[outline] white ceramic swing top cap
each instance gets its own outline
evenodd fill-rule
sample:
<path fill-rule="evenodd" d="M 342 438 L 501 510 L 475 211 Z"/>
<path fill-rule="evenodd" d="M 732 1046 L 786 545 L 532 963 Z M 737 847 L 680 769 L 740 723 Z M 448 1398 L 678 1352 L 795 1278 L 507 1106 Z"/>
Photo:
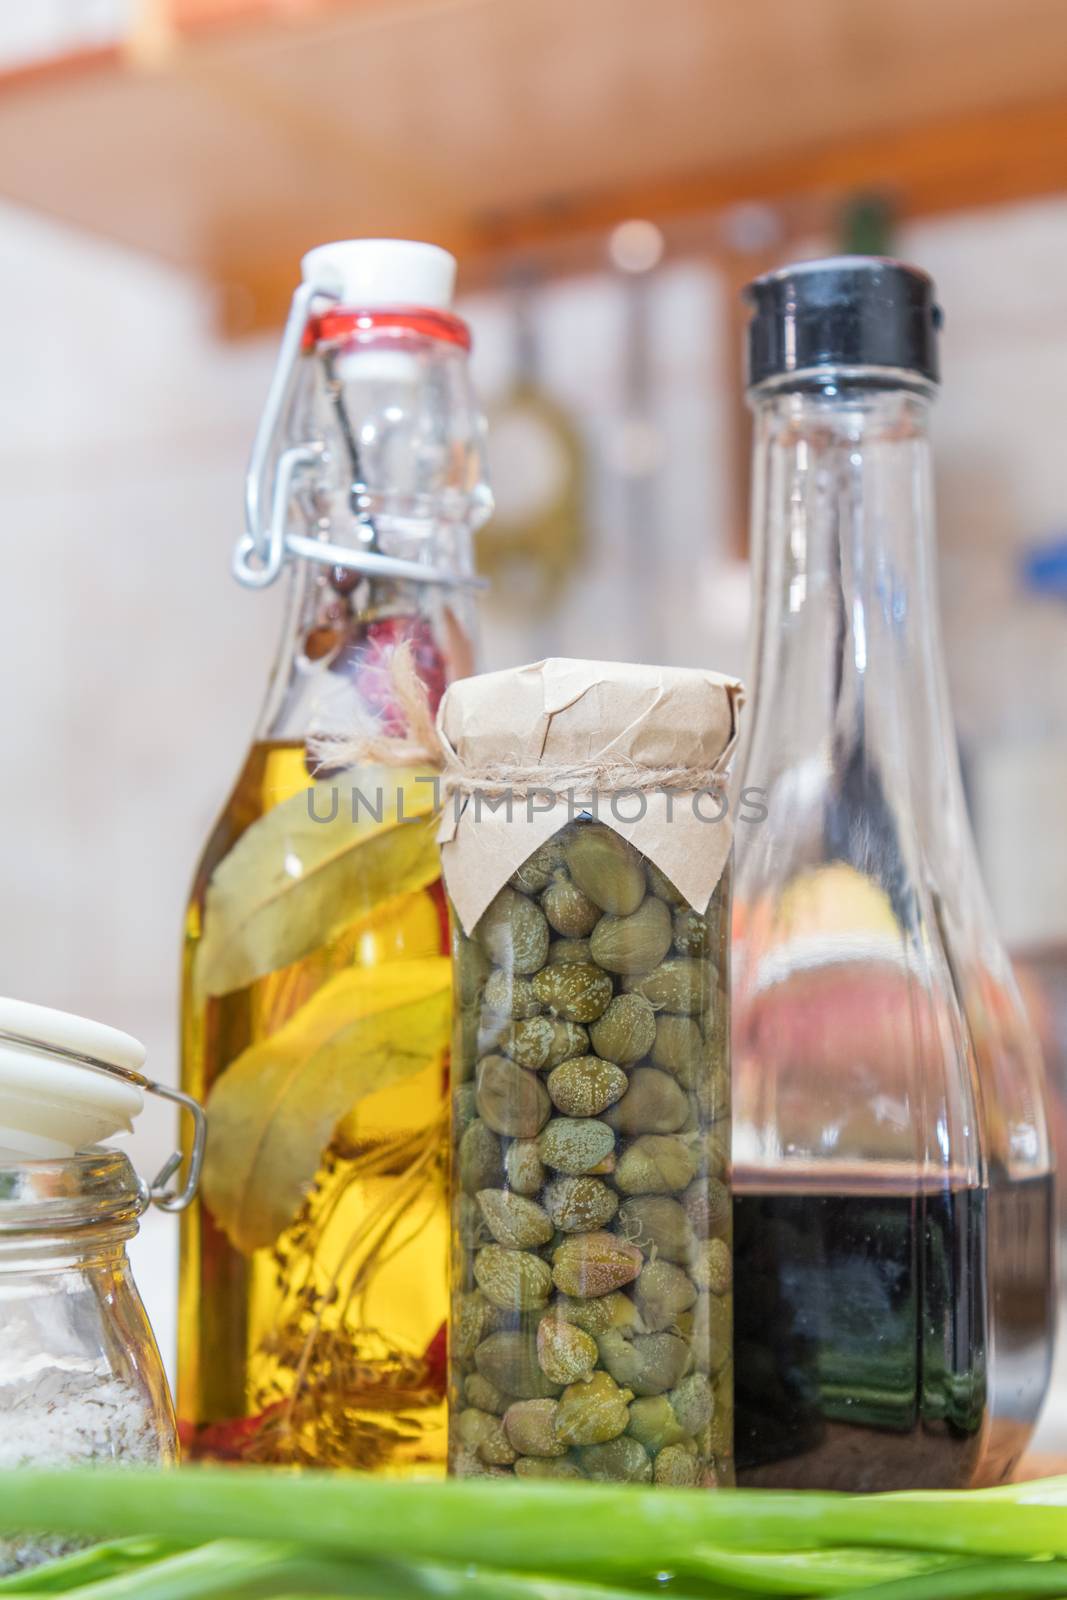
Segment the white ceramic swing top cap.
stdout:
<path fill-rule="evenodd" d="M 328 243 L 311 250 L 302 259 L 302 278 L 338 295 L 342 305 L 363 309 L 406 306 L 445 310 L 451 306 L 456 274 L 456 258 L 439 246 L 415 241 L 387 239 L 358 239 Z"/>
<path fill-rule="evenodd" d="M 33 1041 L 36 1048 L 0 1037 L 0 1150 L 28 1159 L 63 1159 L 123 1132 L 129 1132 L 144 1103 L 142 1089 L 81 1063 L 47 1054 L 49 1048 L 75 1052 L 118 1067 L 140 1072 L 146 1057 L 145 1047 L 130 1035 L 76 1015 L 0 997 L 0 1033 L 11 1032 Z"/>

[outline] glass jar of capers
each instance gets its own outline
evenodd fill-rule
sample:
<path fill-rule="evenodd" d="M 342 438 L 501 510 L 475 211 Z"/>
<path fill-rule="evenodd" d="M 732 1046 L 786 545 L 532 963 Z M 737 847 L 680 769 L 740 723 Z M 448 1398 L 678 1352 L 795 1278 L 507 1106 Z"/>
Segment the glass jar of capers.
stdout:
<path fill-rule="evenodd" d="M 732 1426 L 728 1014 L 729 867 L 724 870 L 704 912 L 695 911 L 657 867 L 608 825 L 579 817 L 537 848 L 494 897 L 468 938 L 454 920 L 457 1009 L 454 1058 L 453 1317 L 450 1348 L 451 1470 L 459 1475 L 585 1478 L 709 1486 L 732 1481 Z"/>

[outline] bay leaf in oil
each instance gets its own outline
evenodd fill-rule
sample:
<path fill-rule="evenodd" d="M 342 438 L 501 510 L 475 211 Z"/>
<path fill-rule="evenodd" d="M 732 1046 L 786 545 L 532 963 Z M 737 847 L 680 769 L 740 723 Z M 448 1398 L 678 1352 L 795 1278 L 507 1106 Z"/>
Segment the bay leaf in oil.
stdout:
<path fill-rule="evenodd" d="M 440 874 L 433 819 L 434 774 L 410 769 L 357 768 L 311 785 L 283 801 L 248 827 L 213 873 L 206 890 L 202 935 L 195 958 L 195 987 L 201 997 L 227 994 L 312 953 L 385 900 L 427 886 Z M 353 808 L 353 791 L 371 803 Z"/>
<path fill-rule="evenodd" d="M 373 911 L 344 928 L 331 941 L 303 959 L 271 973 L 258 983 L 249 1001 L 250 1032 L 258 1039 L 274 1033 L 294 1015 L 328 979 L 351 967 L 368 967 L 398 960 L 422 958 L 441 954 L 444 937 L 438 907 L 429 891 L 422 889 L 383 901 Z"/>
<path fill-rule="evenodd" d="M 236 1248 L 246 1254 L 272 1243 L 295 1217 L 337 1125 L 359 1101 L 431 1066 L 447 1049 L 450 1023 L 450 961 L 446 956 L 393 962 L 373 968 L 352 968 L 329 980 L 277 1033 L 242 1052 L 219 1078 L 207 1100 L 209 1136 L 201 1186 L 204 1203 Z"/>

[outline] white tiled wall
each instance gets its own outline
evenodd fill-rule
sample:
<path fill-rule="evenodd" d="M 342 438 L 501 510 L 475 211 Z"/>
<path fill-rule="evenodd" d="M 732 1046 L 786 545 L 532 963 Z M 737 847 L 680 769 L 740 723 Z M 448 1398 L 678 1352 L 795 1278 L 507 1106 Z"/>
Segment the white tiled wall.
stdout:
<path fill-rule="evenodd" d="M 157 1075 L 174 1076 L 174 986 L 182 905 L 195 853 L 242 750 L 267 670 L 277 613 L 277 596 L 246 597 L 226 576 L 240 511 L 240 471 L 272 358 L 269 345 L 220 346 L 210 333 L 210 306 L 198 290 L 163 269 L 12 210 L 0 211 L 0 551 L 0 991 L 113 1020 L 146 1038 Z M 165 1115 L 150 1119 L 147 1138 L 154 1154 L 168 1135 Z"/>

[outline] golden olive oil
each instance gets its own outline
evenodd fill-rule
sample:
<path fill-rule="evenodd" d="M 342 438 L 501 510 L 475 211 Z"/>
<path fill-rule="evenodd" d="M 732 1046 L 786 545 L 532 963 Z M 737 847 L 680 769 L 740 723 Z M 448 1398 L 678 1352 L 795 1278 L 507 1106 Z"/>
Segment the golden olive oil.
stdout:
<path fill-rule="evenodd" d="M 184 1217 L 180 1319 L 179 1410 L 183 1443 L 188 1457 L 350 1468 L 400 1473 L 443 1469 L 446 1451 L 444 1376 L 448 1227 L 446 1189 L 447 1058 L 443 1052 L 422 1069 L 361 1098 L 336 1127 L 300 1208 L 274 1242 L 245 1253 L 232 1244 L 203 1197 Z M 213 876 L 248 829 L 310 784 L 303 742 L 255 744 L 198 869 L 187 913 L 183 970 L 183 1084 L 210 1107 L 211 1091 L 233 1063 L 280 1032 L 338 975 L 356 967 L 378 972 L 388 964 L 448 954 L 447 928 L 439 883 L 371 905 L 352 897 L 350 921 L 339 934 L 299 959 L 226 994 L 202 994 L 195 976 L 207 895 Z M 216 1164 L 231 1153 L 215 1148 Z"/>

